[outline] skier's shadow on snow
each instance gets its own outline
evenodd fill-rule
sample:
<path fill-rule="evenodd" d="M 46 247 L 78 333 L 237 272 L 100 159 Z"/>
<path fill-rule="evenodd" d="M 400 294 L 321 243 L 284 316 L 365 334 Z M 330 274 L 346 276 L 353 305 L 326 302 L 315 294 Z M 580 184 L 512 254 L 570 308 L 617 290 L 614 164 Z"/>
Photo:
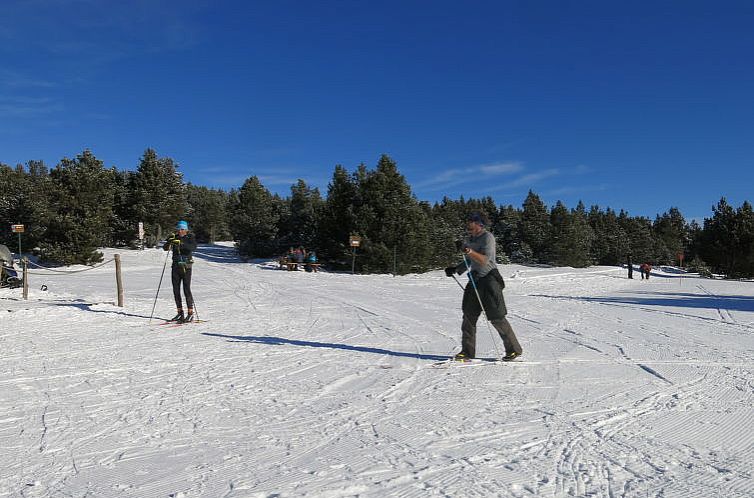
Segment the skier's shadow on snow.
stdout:
<path fill-rule="evenodd" d="M 112 314 L 131 317 L 142 318 L 150 318 L 150 316 L 130 313 L 127 313 L 123 311 L 100 309 L 93 309 L 92 306 L 95 306 L 97 303 L 92 304 L 83 302 L 68 302 L 64 303 L 52 303 L 53 306 L 66 307 L 73 307 L 79 309 L 83 311 L 94 313 L 101 313 Z"/>
<path fill-rule="evenodd" d="M 259 336 L 235 336 L 212 333 L 204 333 L 201 335 L 224 338 L 232 342 L 247 342 L 270 345 L 281 346 L 288 345 L 342 350 L 391 356 L 409 358 L 413 358 L 421 360 L 436 361 L 448 360 L 448 356 L 404 352 L 361 346 L 356 346 L 345 344 L 317 342 L 289 339 L 277 337 Z"/>
<path fill-rule="evenodd" d="M 553 299 L 593 302 L 605 304 L 672 307 L 699 309 L 723 309 L 733 311 L 754 311 L 754 297 L 741 295 L 708 296 L 690 293 L 678 292 L 640 292 L 624 296 L 604 297 L 568 296 L 533 294 L 532 297 L 541 297 Z"/>

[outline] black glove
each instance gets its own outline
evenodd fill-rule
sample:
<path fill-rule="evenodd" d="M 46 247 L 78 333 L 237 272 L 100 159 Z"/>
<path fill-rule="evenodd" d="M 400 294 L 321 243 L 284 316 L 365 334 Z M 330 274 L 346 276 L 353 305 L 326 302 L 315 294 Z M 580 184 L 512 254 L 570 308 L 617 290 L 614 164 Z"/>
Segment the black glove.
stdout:
<path fill-rule="evenodd" d="M 450 266 L 446 268 L 445 267 L 445 272 L 446 276 L 451 277 L 456 273 L 456 267 L 454 266 Z"/>

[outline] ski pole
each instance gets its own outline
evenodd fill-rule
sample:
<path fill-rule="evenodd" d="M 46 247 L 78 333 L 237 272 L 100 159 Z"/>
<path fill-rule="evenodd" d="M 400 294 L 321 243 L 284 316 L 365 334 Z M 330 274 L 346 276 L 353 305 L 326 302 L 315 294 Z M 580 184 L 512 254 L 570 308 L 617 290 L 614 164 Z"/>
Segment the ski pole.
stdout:
<path fill-rule="evenodd" d="M 493 334 L 491 329 L 490 322 L 486 313 L 486 311 L 482 302 L 472 273 L 471 268 L 468 262 L 465 254 L 463 254 L 463 259 L 466 266 L 471 283 L 485 319 L 489 333 L 490 333 L 494 349 L 497 356 L 502 359 Z"/>
<path fill-rule="evenodd" d="M 454 279 L 459 286 L 462 290 L 466 290 L 465 289 L 458 279 L 454 273 L 453 275 L 452 275 Z"/>
<path fill-rule="evenodd" d="M 171 251 L 168 251 L 164 264 L 160 279 L 158 285 L 157 293 L 156 294 L 149 320 L 149 326 L 151 323 L 159 294 L 159 293 L 167 264 L 169 258 L 171 254 Z"/>

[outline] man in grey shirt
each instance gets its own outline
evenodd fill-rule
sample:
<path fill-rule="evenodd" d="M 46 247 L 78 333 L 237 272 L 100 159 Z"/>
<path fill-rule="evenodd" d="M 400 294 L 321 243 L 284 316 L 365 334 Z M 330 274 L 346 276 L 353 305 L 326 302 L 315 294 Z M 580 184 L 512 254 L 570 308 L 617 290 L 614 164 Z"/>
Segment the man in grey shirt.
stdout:
<path fill-rule="evenodd" d="M 511 361 L 522 354 L 522 349 L 510 324 L 506 318 L 507 311 L 502 292 L 504 282 L 496 266 L 496 242 L 494 236 L 485 229 L 487 222 L 482 213 L 474 212 L 467 217 L 467 231 L 469 236 L 462 246 L 465 261 L 445 269 L 446 275 L 462 274 L 467 269 L 467 263 L 471 270 L 469 277 L 470 281 L 465 287 L 462 304 L 463 315 L 462 330 L 462 350 L 454 358 L 458 360 L 475 358 L 476 340 L 476 323 L 483 310 L 487 317 L 498 332 L 503 342 L 505 349 L 504 361 Z"/>

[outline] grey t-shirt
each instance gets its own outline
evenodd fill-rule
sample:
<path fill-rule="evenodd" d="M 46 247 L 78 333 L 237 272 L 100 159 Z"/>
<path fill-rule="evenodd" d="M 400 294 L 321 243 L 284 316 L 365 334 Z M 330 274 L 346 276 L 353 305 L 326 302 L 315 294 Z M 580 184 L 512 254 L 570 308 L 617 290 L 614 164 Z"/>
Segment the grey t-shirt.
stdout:
<path fill-rule="evenodd" d="M 477 237 L 470 236 L 467 240 L 466 245 L 474 251 L 485 255 L 488 259 L 485 265 L 480 264 L 473 258 L 467 257 L 473 272 L 479 277 L 483 277 L 490 271 L 496 267 L 496 242 L 494 236 L 489 232 L 485 230 Z"/>

